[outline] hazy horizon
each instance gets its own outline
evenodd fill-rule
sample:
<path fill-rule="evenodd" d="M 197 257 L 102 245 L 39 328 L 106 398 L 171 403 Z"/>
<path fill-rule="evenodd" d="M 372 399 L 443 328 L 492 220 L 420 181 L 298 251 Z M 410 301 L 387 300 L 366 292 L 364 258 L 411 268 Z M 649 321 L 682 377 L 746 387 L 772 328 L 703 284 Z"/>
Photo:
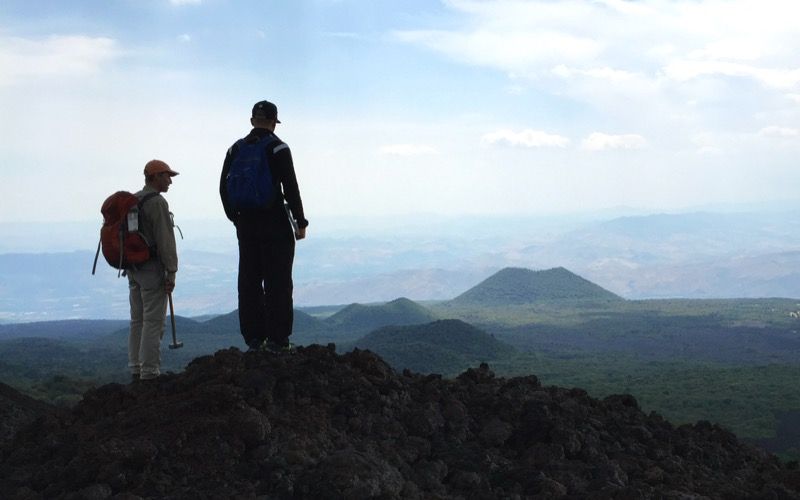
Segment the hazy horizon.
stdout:
<path fill-rule="evenodd" d="M 536 269 L 565 268 L 626 299 L 800 297 L 800 218 L 796 209 L 780 211 L 628 215 L 604 218 L 595 213 L 581 217 L 443 217 L 387 219 L 377 217 L 366 220 L 338 219 L 297 246 L 294 269 L 295 303 L 300 306 L 382 302 L 404 296 L 413 300 L 450 300 L 503 267 Z M 0 229 L 12 236 L 0 243 L 0 321 L 58 318 L 102 318 L 123 317 L 127 314 L 126 283 L 100 258 L 97 276 L 90 276 L 99 223 L 48 223 L 37 226 L 0 224 Z M 180 267 L 176 295 L 183 315 L 220 314 L 236 309 L 237 249 L 233 227 L 226 221 L 178 221 L 187 239 L 178 241 Z"/>
<path fill-rule="evenodd" d="M 453 236 L 487 237 L 508 232 L 503 226 L 523 225 L 514 231 L 535 230 L 546 230 L 562 233 L 593 222 L 610 221 L 621 218 L 662 215 L 673 216 L 689 216 L 699 214 L 710 214 L 735 217 L 752 215 L 785 214 L 800 210 L 800 200 L 757 204 L 735 204 L 688 207 L 684 210 L 647 210 L 630 207 L 616 207 L 605 210 L 541 214 L 456 214 L 410 213 L 393 215 L 321 216 L 309 230 L 311 236 L 325 238 L 379 235 L 384 237 L 433 234 Z M 102 221 L 99 211 L 94 220 L 36 221 L 12 221 L 0 222 L 0 233 L 5 236 L 0 242 L 0 253 L 40 253 L 95 249 Z M 187 249 L 212 251 L 220 246 L 236 248 L 235 227 L 223 216 L 201 219 L 185 219 L 176 214 L 175 221 L 185 237 L 176 232 L 179 246 Z M 533 233 L 529 235 L 517 234 L 518 239 L 536 239 L 538 235 Z M 308 242 L 302 242 L 299 251 Z M 459 234 L 466 230 L 468 234 Z"/>

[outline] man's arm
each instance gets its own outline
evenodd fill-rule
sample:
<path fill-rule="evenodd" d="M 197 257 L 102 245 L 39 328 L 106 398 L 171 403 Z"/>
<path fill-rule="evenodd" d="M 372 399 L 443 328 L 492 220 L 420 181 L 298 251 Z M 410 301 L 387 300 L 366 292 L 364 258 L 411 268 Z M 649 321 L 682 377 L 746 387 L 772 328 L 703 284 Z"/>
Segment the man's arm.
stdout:
<path fill-rule="evenodd" d="M 276 147 L 275 158 L 276 162 L 280 170 L 280 181 L 282 185 L 284 195 L 291 211 L 292 215 L 297 222 L 298 229 L 296 232 L 297 239 L 303 239 L 305 236 L 305 229 L 309 223 L 305 218 L 302 201 L 289 147 L 285 143 Z"/>
<path fill-rule="evenodd" d="M 175 278 L 178 268 L 178 259 L 174 231 L 167 201 L 161 195 L 154 198 L 156 205 L 152 211 L 154 235 L 157 255 L 164 268 L 166 275 L 166 292 L 171 292 L 175 285 Z"/>

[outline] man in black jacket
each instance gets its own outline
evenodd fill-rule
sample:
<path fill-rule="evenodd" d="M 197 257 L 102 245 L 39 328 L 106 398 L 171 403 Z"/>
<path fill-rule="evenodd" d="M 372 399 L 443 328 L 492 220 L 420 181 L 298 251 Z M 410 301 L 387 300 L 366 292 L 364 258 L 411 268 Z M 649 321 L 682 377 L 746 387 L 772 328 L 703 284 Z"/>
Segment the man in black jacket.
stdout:
<path fill-rule="evenodd" d="M 289 147 L 273 133 L 278 122 L 276 105 L 267 101 L 260 101 L 253 106 L 251 121 L 253 128 L 248 135 L 229 148 L 222 169 L 220 183 L 220 195 L 226 215 L 236 226 L 239 250 L 238 294 L 240 327 L 241 333 L 250 350 L 288 351 L 292 348 L 288 339 L 292 332 L 293 314 L 293 292 L 292 269 L 296 239 L 304 239 L 308 222 L 304 217 L 303 207 Z M 264 157 L 268 167 L 272 185 L 261 187 L 273 190 L 273 199 L 262 206 L 241 208 L 228 191 L 231 165 L 243 149 L 257 143 L 264 143 Z"/>

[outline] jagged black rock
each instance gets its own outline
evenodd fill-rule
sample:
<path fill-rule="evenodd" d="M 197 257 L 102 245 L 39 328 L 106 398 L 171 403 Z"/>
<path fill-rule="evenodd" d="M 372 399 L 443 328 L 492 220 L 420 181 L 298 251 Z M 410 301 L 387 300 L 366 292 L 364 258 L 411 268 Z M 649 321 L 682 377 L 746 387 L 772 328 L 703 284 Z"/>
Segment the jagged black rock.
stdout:
<path fill-rule="evenodd" d="M 15 438 L 1 449 L 0 490 L 10 499 L 57 498 L 386 498 L 432 499 L 569 498 L 800 498 L 800 471 L 783 466 L 776 458 L 738 441 L 732 433 L 707 422 L 675 427 L 656 414 L 643 414 L 633 396 L 623 395 L 594 400 L 583 390 L 541 386 L 536 377 L 499 378 L 485 365 L 470 369 L 454 379 L 392 370 L 380 357 L 366 350 L 337 355 L 331 346 L 299 347 L 292 356 L 228 349 L 194 360 L 183 373 L 163 375 L 151 384 L 107 385 L 86 393 L 82 402 L 69 412 L 46 413 L 16 433 Z"/>

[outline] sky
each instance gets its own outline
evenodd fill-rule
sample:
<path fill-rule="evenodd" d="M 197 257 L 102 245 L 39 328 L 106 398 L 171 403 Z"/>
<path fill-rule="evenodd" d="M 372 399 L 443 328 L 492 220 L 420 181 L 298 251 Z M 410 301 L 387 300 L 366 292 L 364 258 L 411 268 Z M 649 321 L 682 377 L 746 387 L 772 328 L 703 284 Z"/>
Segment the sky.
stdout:
<path fill-rule="evenodd" d="M 485 1 L 463 0 L 93 0 L 2 0 L 0 14 L 0 222 L 98 220 L 101 201 L 114 190 L 140 190 L 144 163 L 158 157 L 181 173 L 166 195 L 175 214 L 187 219 L 224 219 L 218 195 L 219 172 L 227 147 L 248 132 L 251 106 L 264 98 L 277 104 L 281 122 L 275 132 L 290 146 L 308 219 L 351 216 L 440 215 L 539 215 L 600 211 L 622 206 L 653 211 L 685 210 L 697 206 L 797 202 L 800 180 L 800 3 L 793 0 L 575 0 Z"/>

